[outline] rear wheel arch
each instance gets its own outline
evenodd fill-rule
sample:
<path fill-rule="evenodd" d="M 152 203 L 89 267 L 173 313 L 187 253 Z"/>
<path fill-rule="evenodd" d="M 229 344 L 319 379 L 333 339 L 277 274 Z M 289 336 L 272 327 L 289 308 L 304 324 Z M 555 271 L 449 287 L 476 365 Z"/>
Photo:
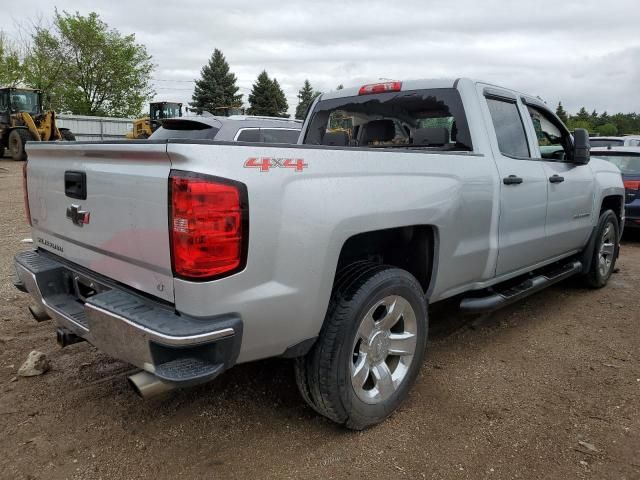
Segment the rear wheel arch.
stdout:
<path fill-rule="evenodd" d="M 435 278 L 437 271 L 437 253 L 439 245 L 439 238 L 437 228 L 432 225 L 409 225 L 398 227 L 361 232 L 346 239 L 341 247 L 336 269 L 334 283 L 342 271 L 351 264 L 364 261 L 396 267 L 408 271 L 418 280 L 428 298 L 433 288 Z"/>

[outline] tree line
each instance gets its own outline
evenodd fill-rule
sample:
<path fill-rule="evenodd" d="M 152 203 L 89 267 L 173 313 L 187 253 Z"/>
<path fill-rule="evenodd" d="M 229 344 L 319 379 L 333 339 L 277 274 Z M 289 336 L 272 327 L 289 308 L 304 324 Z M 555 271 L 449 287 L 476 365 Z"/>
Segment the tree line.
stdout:
<path fill-rule="evenodd" d="M 219 49 L 215 49 L 207 64 L 202 68 L 200 79 L 196 80 L 192 101 L 189 105 L 193 111 L 199 114 L 205 111 L 214 113 L 221 109 L 226 109 L 230 107 L 242 107 L 243 103 L 242 99 L 243 95 L 238 93 L 239 89 L 236 76 L 230 71 L 230 67 L 224 55 Z M 256 79 L 248 96 L 249 107 L 246 112 L 250 115 L 271 116 L 289 118 L 288 110 L 289 106 L 285 94 L 276 78 L 270 78 L 267 72 L 263 70 Z M 295 113 L 295 119 L 304 119 L 307 111 L 313 100 L 321 93 L 314 90 L 309 81 L 305 80 L 297 95 L 298 101 Z"/>
<path fill-rule="evenodd" d="M 579 111 L 573 115 L 569 115 L 565 110 L 560 101 L 556 109 L 556 113 L 572 132 L 576 128 L 582 128 L 586 129 L 591 133 L 597 134 L 603 136 L 611 136 L 640 133 L 640 114 L 636 113 L 618 113 L 611 115 L 605 111 L 599 114 L 594 109 L 590 114 L 585 107 L 581 107 Z"/>

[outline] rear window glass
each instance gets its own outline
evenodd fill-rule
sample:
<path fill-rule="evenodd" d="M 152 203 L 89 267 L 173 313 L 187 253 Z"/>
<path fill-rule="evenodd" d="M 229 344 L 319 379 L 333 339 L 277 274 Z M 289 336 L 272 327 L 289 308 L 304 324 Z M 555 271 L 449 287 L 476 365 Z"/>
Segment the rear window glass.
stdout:
<path fill-rule="evenodd" d="M 640 155 L 635 156 L 629 155 L 611 155 L 599 152 L 592 152 L 592 156 L 602 158 L 616 165 L 624 175 L 640 175 Z"/>
<path fill-rule="evenodd" d="M 153 140 L 176 139 L 197 139 L 201 140 L 205 139 L 210 140 L 214 139 L 219 129 L 215 127 L 202 123 L 194 121 L 179 121 L 171 122 L 165 121 L 163 125 L 154 132 L 149 138 Z"/>
<path fill-rule="evenodd" d="M 454 88 L 403 91 L 324 100 L 317 103 L 311 115 L 310 123 L 304 140 L 304 144 L 378 148 L 416 148 L 430 150 L 454 150 L 471 151 L 473 147 L 466 118 L 459 94 Z"/>
<path fill-rule="evenodd" d="M 591 147 L 596 147 L 617 146 L 623 146 L 624 144 L 624 140 L 618 139 L 590 139 L 589 142 Z"/>

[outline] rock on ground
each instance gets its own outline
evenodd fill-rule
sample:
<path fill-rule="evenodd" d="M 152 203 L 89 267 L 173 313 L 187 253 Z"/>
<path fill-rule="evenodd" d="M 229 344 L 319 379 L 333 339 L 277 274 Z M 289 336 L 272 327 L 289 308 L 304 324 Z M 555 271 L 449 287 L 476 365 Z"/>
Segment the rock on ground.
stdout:
<path fill-rule="evenodd" d="M 19 376 L 27 377 L 41 375 L 50 369 L 50 363 L 45 353 L 37 351 L 31 351 L 26 360 L 17 372 Z"/>

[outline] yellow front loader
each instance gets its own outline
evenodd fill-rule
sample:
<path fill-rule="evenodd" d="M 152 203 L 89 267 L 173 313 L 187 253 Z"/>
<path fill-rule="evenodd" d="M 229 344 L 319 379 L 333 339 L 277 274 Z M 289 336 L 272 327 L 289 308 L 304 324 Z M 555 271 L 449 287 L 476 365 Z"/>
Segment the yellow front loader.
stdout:
<path fill-rule="evenodd" d="M 27 156 L 25 149 L 25 145 L 27 141 L 75 140 L 74 135 L 67 129 L 57 127 L 55 111 L 43 111 L 42 104 L 42 95 L 40 91 L 32 89 L 10 87 L 8 88 L 0 88 L 0 159 L 7 149 L 14 160 L 26 160 Z"/>
<path fill-rule="evenodd" d="M 182 117 L 182 103 L 172 102 L 154 102 L 150 103 L 150 109 L 149 116 L 133 120 L 133 130 L 127 133 L 126 138 L 131 139 L 147 139 L 160 125 L 160 121 L 164 119 L 178 117 Z"/>

